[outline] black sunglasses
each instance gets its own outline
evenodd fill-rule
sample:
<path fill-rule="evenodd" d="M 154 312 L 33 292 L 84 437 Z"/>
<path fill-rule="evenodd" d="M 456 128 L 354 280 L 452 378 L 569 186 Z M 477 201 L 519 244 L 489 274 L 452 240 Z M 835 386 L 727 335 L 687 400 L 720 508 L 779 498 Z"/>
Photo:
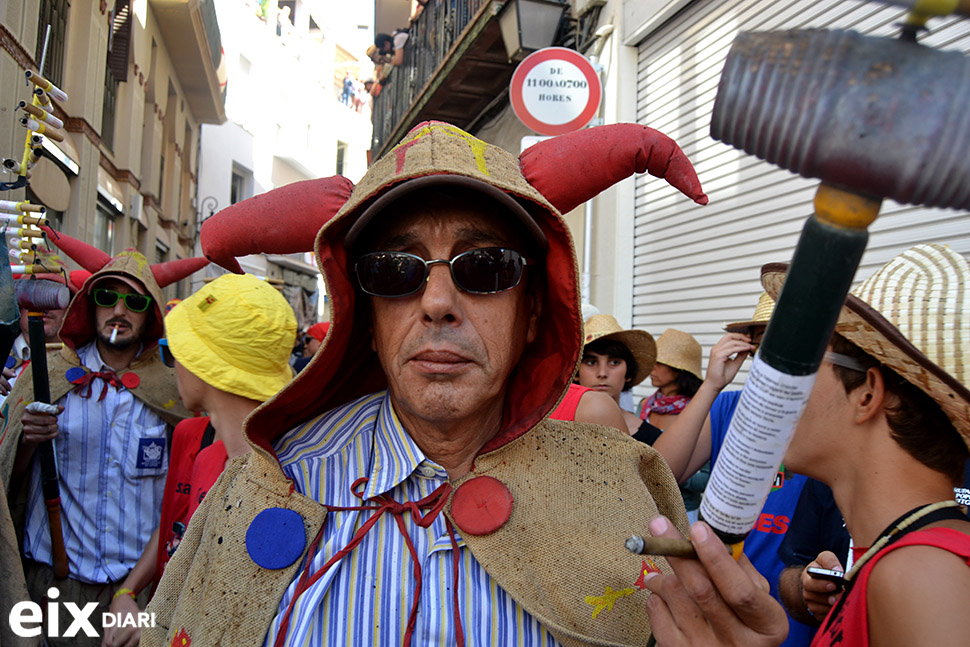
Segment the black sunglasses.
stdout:
<path fill-rule="evenodd" d="M 174 368 L 175 360 L 174 356 L 171 351 L 168 344 L 167 338 L 159 338 L 158 343 L 159 353 L 164 364 L 170 368 Z"/>
<path fill-rule="evenodd" d="M 426 260 L 410 253 L 389 251 L 371 252 L 360 257 L 355 266 L 358 282 L 362 290 L 369 295 L 390 298 L 409 296 L 419 291 L 428 280 L 431 265 L 442 263 L 449 265 L 452 278 L 458 288 L 471 294 L 492 294 L 510 290 L 519 284 L 527 260 L 517 251 L 499 247 L 476 248 L 459 254 L 450 260 L 440 259 Z"/>
<path fill-rule="evenodd" d="M 129 311 L 136 312 L 142 312 L 146 311 L 152 301 L 152 297 L 135 293 L 124 294 L 116 291 L 104 288 L 97 288 L 93 290 L 93 298 L 96 305 L 100 307 L 110 308 L 115 306 L 120 297 L 124 300 L 125 306 Z"/>

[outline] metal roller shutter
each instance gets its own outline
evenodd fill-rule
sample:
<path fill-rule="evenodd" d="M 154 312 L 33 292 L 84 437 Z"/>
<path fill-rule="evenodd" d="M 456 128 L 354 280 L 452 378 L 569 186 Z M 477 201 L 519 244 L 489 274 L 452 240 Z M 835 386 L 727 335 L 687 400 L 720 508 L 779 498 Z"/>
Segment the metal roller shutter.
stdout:
<path fill-rule="evenodd" d="M 647 175 L 636 179 L 633 325 L 657 336 L 670 326 L 693 334 L 704 347 L 705 369 L 709 348 L 721 337 L 723 323 L 749 319 L 761 290 L 758 268 L 766 262 L 790 260 L 798 234 L 809 214 L 818 181 L 805 179 L 710 139 L 709 126 L 720 70 L 737 31 L 801 28 L 843 28 L 871 34 L 891 35 L 905 11 L 876 3 L 852 1 L 701 0 L 694 2 L 638 44 L 637 121 L 668 134 L 680 144 L 695 165 L 711 203 L 706 208 L 693 205 L 665 183 Z M 856 280 L 861 280 L 900 251 L 919 242 L 942 242 L 965 254 L 970 254 L 970 217 L 965 213 L 913 207 L 885 201 L 879 218 L 870 229 L 870 241 Z M 937 47 L 970 51 L 970 21 L 945 18 L 930 22 L 931 32 L 922 41 Z M 652 391 L 648 380 L 635 392 L 641 396 Z"/>

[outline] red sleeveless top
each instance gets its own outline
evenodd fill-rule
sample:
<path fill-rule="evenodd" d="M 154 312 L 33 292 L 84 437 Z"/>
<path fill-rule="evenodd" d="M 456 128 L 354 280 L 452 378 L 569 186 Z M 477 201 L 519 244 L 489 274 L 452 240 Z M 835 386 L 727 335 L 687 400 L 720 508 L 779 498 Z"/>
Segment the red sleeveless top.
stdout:
<path fill-rule="evenodd" d="M 591 390 L 587 387 L 583 387 L 577 384 L 570 384 L 567 393 L 555 410 L 548 416 L 553 419 L 569 421 L 575 420 L 576 411 L 584 393 Z"/>
<path fill-rule="evenodd" d="M 871 558 L 855 576 L 855 581 L 851 588 L 826 617 L 823 623 L 812 642 L 810 647 L 867 647 L 869 643 L 866 590 L 869 578 L 874 566 L 882 557 L 899 548 L 914 545 L 934 546 L 958 555 L 970 566 L 970 536 L 950 528 L 931 528 L 913 532 L 901 538 Z"/>

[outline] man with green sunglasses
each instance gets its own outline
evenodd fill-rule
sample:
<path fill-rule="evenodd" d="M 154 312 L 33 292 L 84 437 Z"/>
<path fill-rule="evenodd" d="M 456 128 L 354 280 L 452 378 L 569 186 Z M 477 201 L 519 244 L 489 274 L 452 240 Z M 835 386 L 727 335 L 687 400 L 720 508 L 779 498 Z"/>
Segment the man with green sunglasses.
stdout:
<path fill-rule="evenodd" d="M 152 266 L 136 250 L 126 250 L 114 259 L 61 233 L 56 240 L 65 254 L 93 273 L 66 310 L 60 332 L 63 349 L 47 356 L 47 379 L 50 391 L 47 411 L 25 406 L 33 400 L 33 364 L 26 369 L 0 410 L 0 473 L 13 500 L 18 490 L 25 503 L 24 526 L 13 529 L 0 522 L 0 536 L 12 531 L 23 548 L 25 589 L 40 605 L 57 588 L 58 602 L 72 602 L 82 608 L 93 602 L 99 606 L 90 617 L 99 635 L 101 618 L 115 596 L 132 594 L 121 585 L 147 545 L 158 522 L 169 456 L 169 436 L 174 425 L 189 415 L 180 402 L 172 370 L 161 362 L 156 346 L 162 332 L 162 286 L 199 268 L 199 262 L 171 267 Z M 59 514 L 61 533 L 46 509 L 38 447 L 52 440 L 61 505 Z M 55 634 L 48 637 L 49 644 L 100 645 L 102 638 L 64 637 L 60 643 Z M 58 633 L 63 637 L 71 618 L 62 618 Z M 60 569 L 66 563 L 66 578 Z"/>

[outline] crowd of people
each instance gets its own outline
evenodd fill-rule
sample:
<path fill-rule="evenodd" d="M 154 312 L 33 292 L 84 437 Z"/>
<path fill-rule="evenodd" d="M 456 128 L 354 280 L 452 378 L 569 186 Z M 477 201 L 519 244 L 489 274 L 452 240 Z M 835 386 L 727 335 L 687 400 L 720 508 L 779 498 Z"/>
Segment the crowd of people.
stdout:
<path fill-rule="evenodd" d="M 701 346 L 688 332 L 625 329 L 608 313 L 581 314 L 574 248 L 552 189 L 527 163 L 448 124 L 419 125 L 391 154 L 373 164 L 348 199 L 326 214 L 314 245 L 328 284 L 331 318 L 298 335 L 294 312 L 276 289 L 253 276 L 226 274 L 167 308 L 161 288 L 201 267 L 202 259 L 155 267 L 132 249 L 112 258 L 64 235 L 54 242 L 86 270 L 66 310 L 49 318 L 54 346 L 45 352 L 49 402 L 34 402 L 34 364 L 17 345 L 0 433 L 0 540 L 18 549 L 0 557 L 3 599 L 69 602 L 126 618 L 150 612 L 152 625 L 97 627 L 99 636 L 65 638 L 71 618 L 62 614 L 47 644 L 135 645 L 450 644 L 583 645 L 860 645 L 937 644 L 970 632 L 962 606 L 970 594 L 970 521 L 957 499 L 970 455 L 970 372 L 962 357 L 968 340 L 970 263 L 946 246 L 926 243 L 901 252 L 849 295 L 793 439 L 754 529 L 733 556 L 695 513 L 708 465 L 717 464 L 741 390 L 728 390 L 747 358 L 756 353 L 784 279 L 784 269 L 767 264 L 760 275 L 765 290 L 750 319 L 729 324 L 703 367 Z M 632 534 L 692 540 L 697 558 L 631 554 L 624 542 Z M 636 406 L 622 406 L 631 389 L 649 378 L 656 391 Z M 54 519 L 47 482 L 59 483 L 59 514 Z M 57 461 L 52 478 L 43 456 L 52 448 Z M 262 203 L 252 199 L 235 207 L 242 216 Z M 303 362 L 291 364 L 296 343 L 303 343 Z"/>

